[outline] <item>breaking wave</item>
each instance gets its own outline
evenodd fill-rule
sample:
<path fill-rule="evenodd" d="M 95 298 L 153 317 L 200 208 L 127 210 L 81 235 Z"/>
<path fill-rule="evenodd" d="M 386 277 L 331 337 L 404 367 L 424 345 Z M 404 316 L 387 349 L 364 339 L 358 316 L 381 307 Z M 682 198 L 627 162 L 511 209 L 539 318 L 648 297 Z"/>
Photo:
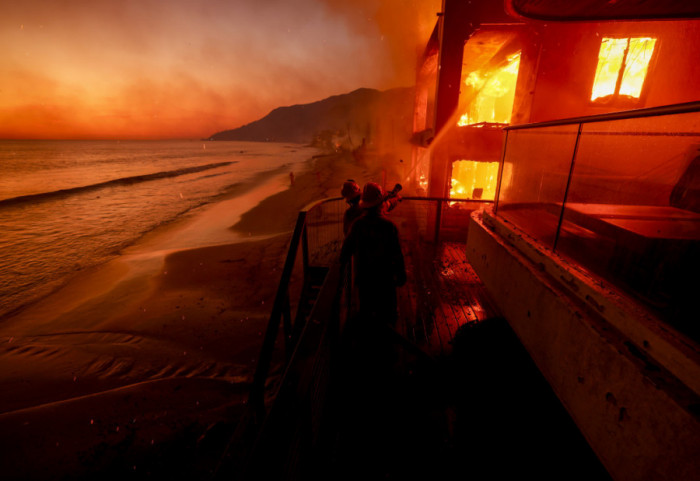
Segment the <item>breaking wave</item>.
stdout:
<path fill-rule="evenodd" d="M 120 178 L 88 185 L 34 194 L 25 195 L 4 199 L 0 199 L 0 207 L 21 204 L 29 202 L 39 202 L 81 193 L 102 189 L 108 187 L 133 184 L 166 178 L 173 177 L 205 171 L 237 163 L 233 161 L 227 161 L 166 171 Z"/>

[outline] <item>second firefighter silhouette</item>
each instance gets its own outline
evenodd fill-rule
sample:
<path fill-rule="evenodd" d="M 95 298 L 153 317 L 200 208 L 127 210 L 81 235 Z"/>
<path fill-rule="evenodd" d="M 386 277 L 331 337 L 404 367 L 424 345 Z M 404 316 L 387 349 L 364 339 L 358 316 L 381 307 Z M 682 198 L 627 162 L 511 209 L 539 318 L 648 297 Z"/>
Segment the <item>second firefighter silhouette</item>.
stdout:
<path fill-rule="evenodd" d="M 349 205 L 344 214 L 343 223 L 343 230 L 346 237 L 348 233 L 353 222 L 365 212 L 359 205 L 361 197 L 361 191 L 359 186 L 353 179 L 349 179 L 342 185 L 341 194 Z"/>
<path fill-rule="evenodd" d="M 406 276 L 404 260 L 400 245 L 397 226 L 383 215 L 385 195 L 381 186 L 373 182 L 369 182 L 364 187 L 359 205 L 366 213 L 354 221 L 342 247 L 341 262 L 346 266 L 352 257 L 354 262 L 355 283 L 358 289 L 361 316 L 367 318 L 374 318 L 394 326 L 397 319 L 397 310 L 396 287 L 406 284 Z"/>

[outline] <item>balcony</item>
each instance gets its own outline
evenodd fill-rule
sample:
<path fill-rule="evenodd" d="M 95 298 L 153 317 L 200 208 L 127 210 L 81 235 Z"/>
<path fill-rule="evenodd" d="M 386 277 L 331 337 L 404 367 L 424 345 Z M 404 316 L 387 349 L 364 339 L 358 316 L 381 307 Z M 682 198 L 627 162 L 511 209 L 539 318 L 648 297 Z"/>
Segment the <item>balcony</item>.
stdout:
<path fill-rule="evenodd" d="M 552 122 L 507 128 L 507 138 L 495 215 L 512 223 L 543 246 L 568 260 L 579 269 L 591 274 L 640 303 L 653 315 L 696 342 L 700 341 L 700 324 L 695 320 L 693 298 L 698 283 L 693 280 L 700 263 L 700 104 L 692 103 L 672 108 L 639 110 L 612 116 L 591 117 L 556 123 Z"/>

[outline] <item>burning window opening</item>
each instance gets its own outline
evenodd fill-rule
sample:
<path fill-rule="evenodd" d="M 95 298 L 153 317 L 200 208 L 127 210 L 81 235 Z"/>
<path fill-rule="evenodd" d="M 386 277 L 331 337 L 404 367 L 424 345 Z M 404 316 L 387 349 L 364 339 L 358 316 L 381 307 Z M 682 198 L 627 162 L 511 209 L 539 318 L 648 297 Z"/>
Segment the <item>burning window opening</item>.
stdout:
<path fill-rule="evenodd" d="M 591 97 L 592 101 L 608 99 L 616 96 L 620 96 L 635 99 L 640 97 L 651 57 L 654 51 L 656 39 L 648 37 L 626 38 L 608 38 L 604 37 L 601 42 L 596 71 Z"/>
<path fill-rule="evenodd" d="M 499 124 L 506 124 L 510 123 L 515 92 L 520 62 L 521 53 L 517 52 L 509 56 L 504 64 L 492 70 L 480 70 L 470 72 L 464 82 L 466 89 L 464 98 L 471 98 L 458 122 L 459 126 L 494 123 Z"/>
<path fill-rule="evenodd" d="M 455 199 L 490 200 L 494 200 L 496 191 L 499 162 L 483 162 L 467 160 L 459 160 L 452 163 L 452 173 L 450 191 L 449 197 Z"/>

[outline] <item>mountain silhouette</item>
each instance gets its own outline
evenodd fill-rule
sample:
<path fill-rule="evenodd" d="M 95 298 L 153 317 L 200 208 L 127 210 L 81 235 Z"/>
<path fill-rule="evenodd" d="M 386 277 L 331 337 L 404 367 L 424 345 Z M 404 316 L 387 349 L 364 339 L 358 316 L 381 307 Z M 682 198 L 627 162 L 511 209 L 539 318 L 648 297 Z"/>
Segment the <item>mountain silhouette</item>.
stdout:
<path fill-rule="evenodd" d="M 361 88 L 346 94 L 337 95 L 312 103 L 275 108 L 263 118 L 237 128 L 218 132 L 210 136 L 208 140 L 265 141 L 278 142 L 319 143 L 322 139 L 341 138 L 352 147 L 360 145 L 364 141 L 387 132 L 405 131 L 409 136 L 413 109 L 414 90 L 411 86 L 383 91 L 366 88 Z"/>

